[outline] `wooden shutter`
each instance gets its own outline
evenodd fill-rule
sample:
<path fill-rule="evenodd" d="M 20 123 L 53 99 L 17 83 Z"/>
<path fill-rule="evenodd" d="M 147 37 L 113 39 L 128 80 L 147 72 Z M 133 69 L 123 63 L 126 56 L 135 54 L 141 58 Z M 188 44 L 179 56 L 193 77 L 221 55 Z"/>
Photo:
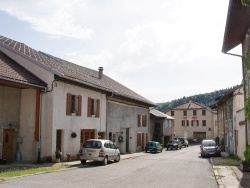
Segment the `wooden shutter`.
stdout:
<path fill-rule="evenodd" d="M 138 127 L 142 126 L 141 125 L 141 116 L 142 115 L 138 114 Z"/>
<path fill-rule="evenodd" d="M 146 127 L 147 125 L 147 116 L 144 114 L 142 117 L 142 126 Z"/>
<path fill-rule="evenodd" d="M 97 112 L 96 116 L 99 117 L 100 115 L 100 99 L 97 99 L 97 110 L 96 114 Z"/>
<path fill-rule="evenodd" d="M 72 95 L 69 93 L 67 93 L 66 107 L 66 115 L 70 115 L 71 113 L 71 108 L 72 100 L 71 102 L 72 98 Z"/>
<path fill-rule="evenodd" d="M 82 96 L 78 95 L 78 111 L 77 115 L 80 116 L 81 116 L 82 100 Z"/>
<path fill-rule="evenodd" d="M 92 100 L 89 96 L 88 98 L 88 102 L 87 111 L 87 117 L 91 117 L 91 115 L 92 111 L 91 113 L 92 109 L 91 111 L 92 105 Z"/>

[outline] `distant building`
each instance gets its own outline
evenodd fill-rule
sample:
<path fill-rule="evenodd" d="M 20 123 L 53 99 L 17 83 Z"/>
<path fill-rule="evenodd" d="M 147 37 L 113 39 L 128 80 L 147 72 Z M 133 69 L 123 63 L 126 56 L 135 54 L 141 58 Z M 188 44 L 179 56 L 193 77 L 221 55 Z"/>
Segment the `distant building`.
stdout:
<path fill-rule="evenodd" d="M 216 124 L 217 117 L 217 112 L 208 107 L 198 103 L 190 101 L 190 102 L 184 104 L 173 108 L 167 111 L 166 114 L 171 116 L 174 117 L 174 133 L 175 137 L 187 137 L 189 140 L 200 141 L 203 139 L 213 139 L 214 137 L 214 128 Z"/>
<path fill-rule="evenodd" d="M 157 141 L 164 145 L 165 146 L 170 139 L 174 137 L 174 118 L 159 111 L 155 109 L 151 109 L 150 112 L 150 122 L 149 139 L 152 140 Z"/>

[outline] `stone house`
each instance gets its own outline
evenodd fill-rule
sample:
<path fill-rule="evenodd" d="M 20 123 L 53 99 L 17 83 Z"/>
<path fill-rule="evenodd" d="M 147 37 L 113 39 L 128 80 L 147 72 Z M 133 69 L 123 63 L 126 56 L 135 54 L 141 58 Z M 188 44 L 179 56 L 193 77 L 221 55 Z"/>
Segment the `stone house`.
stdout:
<path fill-rule="evenodd" d="M 146 142 L 149 124 L 149 108 L 156 105 L 147 99 L 105 75 L 101 66 L 98 71 L 92 70 L 75 64 L 31 48 L 24 44 L 2 36 L 0 36 L 0 119 L 0 158 L 5 158 L 9 161 L 21 160 L 24 161 L 37 161 L 50 159 L 54 160 L 56 150 L 62 151 L 62 159 L 66 161 L 67 155 L 77 155 L 83 142 L 90 138 L 112 138 L 120 148 L 122 153 L 129 152 L 134 152 L 142 150 L 142 145 Z M 124 138 L 119 140 L 121 135 L 122 133 Z"/>
<path fill-rule="evenodd" d="M 171 116 L 174 117 L 174 136 L 177 137 L 186 137 L 191 141 L 200 141 L 203 139 L 213 139 L 214 137 L 214 127 L 218 118 L 216 116 L 217 112 L 208 107 L 198 103 L 191 101 L 190 102 L 183 104 L 168 110 L 166 114 Z"/>
<path fill-rule="evenodd" d="M 242 86 L 238 86 L 234 88 L 225 93 L 224 95 L 220 97 L 212 107 L 213 108 L 217 110 L 217 129 L 216 131 L 223 151 L 226 151 L 227 153 L 236 154 L 241 157 L 243 157 L 243 152 L 245 148 L 245 137 L 241 137 L 241 135 L 245 135 L 245 127 L 244 104 L 244 97 L 243 88 Z"/>

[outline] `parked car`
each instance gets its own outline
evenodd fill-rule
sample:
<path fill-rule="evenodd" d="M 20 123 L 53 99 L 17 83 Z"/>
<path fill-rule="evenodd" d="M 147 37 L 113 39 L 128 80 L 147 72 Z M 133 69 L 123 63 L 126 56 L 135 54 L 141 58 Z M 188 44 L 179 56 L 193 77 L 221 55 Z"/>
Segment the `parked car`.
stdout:
<path fill-rule="evenodd" d="M 147 142 L 147 143 L 145 147 L 145 151 L 147 154 L 148 151 L 153 152 L 159 152 L 157 151 L 162 152 L 163 148 L 163 146 L 158 142 L 154 141 L 151 141 Z"/>
<path fill-rule="evenodd" d="M 116 145 L 112 141 L 108 140 L 100 139 L 89 139 L 83 144 L 82 148 L 82 152 L 80 156 L 81 163 L 84 164 L 85 164 L 87 160 L 99 161 L 102 162 L 103 165 L 107 165 L 108 161 L 114 160 L 115 162 L 119 162 L 120 160 L 120 152 Z"/>
<path fill-rule="evenodd" d="M 173 139 L 179 139 L 181 141 L 182 145 L 182 146 L 187 147 L 189 146 L 189 143 L 186 137 L 177 137 Z"/>
<path fill-rule="evenodd" d="M 169 149 L 173 150 L 171 149 L 177 149 L 175 150 L 183 148 L 182 147 L 181 141 L 178 139 L 173 139 L 169 141 L 166 146 L 167 150 Z"/>
<path fill-rule="evenodd" d="M 200 148 L 201 152 L 201 156 L 203 157 L 212 156 L 216 156 L 220 157 L 221 155 L 221 150 L 219 146 L 215 141 L 216 140 L 204 139 L 201 144 Z"/>

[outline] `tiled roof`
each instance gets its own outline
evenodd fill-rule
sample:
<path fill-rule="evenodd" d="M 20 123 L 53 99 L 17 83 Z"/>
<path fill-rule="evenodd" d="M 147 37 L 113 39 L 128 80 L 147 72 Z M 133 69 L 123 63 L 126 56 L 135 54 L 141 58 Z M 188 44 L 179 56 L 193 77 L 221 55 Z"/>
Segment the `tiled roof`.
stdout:
<path fill-rule="evenodd" d="M 0 51 L 0 78 L 6 80 L 20 83 L 34 86 L 39 87 L 44 87 L 44 89 L 47 85 L 42 81 L 34 75 L 21 66 L 13 60 Z"/>
<path fill-rule="evenodd" d="M 121 84 L 110 78 L 104 74 L 101 79 L 98 79 L 99 72 L 70 62 L 64 60 L 36 50 L 31 48 L 24 44 L 5 37 L 0 35 L 0 45 L 1 45 L 11 50 L 13 50 L 21 54 L 30 59 L 34 62 L 47 69 L 47 70 L 52 72 L 58 76 L 62 78 L 77 82 L 91 87 L 103 90 L 103 91 L 119 93 L 117 95 L 138 101 L 142 102 L 150 106 L 156 106 L 154 103 L 145 98 L 138 94 Z"/>
<path fill-rule="evenodd" d="M 190 102 L 183 104 L 173 108 L 172 110 L 180 110 L 195 109 L 207 109 L 211 110 L 210 108 L 204 105 L 191 101 Z"/>
<path fill-rule="evenodd" d="M 150 111 L 150 115 L 151 114 L 155 116 L 160 118 L 171 119 L 173 120 L 174 118 L 157 110 L 155 109 L 151 109 Z"/>

